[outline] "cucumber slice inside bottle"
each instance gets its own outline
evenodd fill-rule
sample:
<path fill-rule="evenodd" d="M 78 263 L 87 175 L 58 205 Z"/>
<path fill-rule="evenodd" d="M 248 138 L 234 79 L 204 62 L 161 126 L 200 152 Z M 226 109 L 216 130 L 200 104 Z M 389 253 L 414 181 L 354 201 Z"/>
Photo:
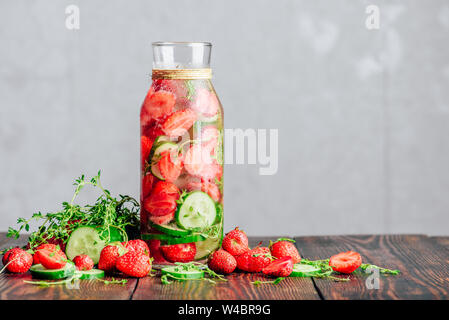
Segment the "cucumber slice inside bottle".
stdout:
<path fill-rule="evenodd" d="M 153 144 L 155 147 L 155 148 L 159 146 L 163 143 L 166 142 L 170 142 L 171 140 L 169 136 L 166 136 L 162 135 L 160 136 L 159 136 L 155 139 Z"/>
<path fill-rule="evenodd" d="M 101 239 L 100 234 L 98 227 L 94 226 L 84 226 L 76 229 L 72 232 L 66 246 L 66 254 L 69 259 L 72 260 L 77 256 L 81 254 L 87 254 L 93 261 L 96 265 L 99 261 L 101 250 L 106 246 L 107 242 L 119 241 L 123 241 L 121 234 L 116 228 L 110 228 L 110 235 L 108 241 Z M 103 234 L 103 238 L 107 236 L 106 234 Z"/>
<path fill-rule="evenodd" d="M 298 263 L 294 264 L 292 273 L 288 276 L 293 277 L 310 277 L 316 275 L 321 272 L 321 269 L 317 267 L 310 265 Z"/>
<path fill-rule="evenodd" d="M 168 266 L 170 267 L 165 267 L 161 269 L 162 276 L 168 274 L 173 276 L 179 279 L 193 280 L 194 279 L 200 279 L 204 278 L 204 271 L 200 270 L 184 270 L 180 267 L 176 266 Z"/>
<path fill-rule="evenodd" d="M 172 142 L 162 142 L 157 146 L 155 147 L 154 152 L 151 159 L 150 168 L 151 173 L 155 176 L 161 180 L 165 180 L 165 179 L 161 174 L 157 165 L 158 159 L 161 153 L 168 150 L 169 151 L 176 150 L 178 149 L 178 145 L 176 143 Z"/>
<path fill-rule="evenodd" d="M 183 237 L 175 237 L 170 235 L 164 234 L 142 234 L 141 237 L 142 240 L 159 240 L 161 241 L 161 245 L 170 245 L 188 243 L 203 241 L 207 238 L 204 235 L 200 234 L 193 234 Z"/>
<path fill-rule="evenodd" d="M 191 234 L 191 231 L 187 230 L 180 229 L 177 225 L 173 224 L 164 225 L 152 224 L 151 227 L 168 235 L 171 235 L 179 237 L 184 236 Z"/>
<path fill-rule="evenodd" d="M 90 269 L 92 270 L 82 271 L 76 271 L 76 274 L 80 275 L 80 279 L 84 280 L 104 278 L 105 273 L 104 272 L 103 270 L 95 269 Z"/>
<path fill-rule="evenodd" d="M 219 113 L 217 112 L 218 113 L 213 116 L 207 117 L 208 116 L 200 115 L 198 119 L 198 120 L 205 123 L 212 123 L 217 121 L 219 116 Z"/>
<path fill-rule="evenodd" d="M 210 254 L 217 249 L 220 245 L 221 239 L 216 237 L 213 238 L 211 237 L 203 241 L 197 242 L 195 243 L 196 247 L 196 254 L 194 258 L 194 260 L 200 260 L 204 259 Z"/>
<path fill-rule="evenodd" d="M 175 217 L 177 224 L 182 228 L 188 230 L 200 230 L 208 227 L 212 225 L 216 219 L 217 211 L 215 203 L 207 193 L 200 191 L 193 191 L 186 196 L 176 212 Z"/>
<path fill-rule="evenodd" d="M 57 269 L 46 269 L 43 265 L 39 264 L 34 265 L 30 267 L 30 272 L 33 278 L 50 280 L 54 280 L 63 279 L 74 275 L 76 271 L 76 268 L 74 264 L 70 262 L 68 262 L 63 268 Z"/>

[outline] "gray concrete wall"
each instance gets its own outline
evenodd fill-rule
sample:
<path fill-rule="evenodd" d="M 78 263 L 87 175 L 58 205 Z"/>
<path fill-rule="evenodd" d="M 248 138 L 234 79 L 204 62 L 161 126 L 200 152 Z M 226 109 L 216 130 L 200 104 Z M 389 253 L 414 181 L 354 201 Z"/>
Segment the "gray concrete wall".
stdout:
<path fill-rule="evenodd" d="M 212 62 L 215 76 L 214 83 L 225 109 L 227 128 L 279 128 L 279 172 L 273 176 L 259 176 L 257 166 L 229 165 L 225 168 L 225 212 L 226 230 L 237 224 L 252 235 L 294 234 L 299 235 L 366 233 L 420 233 L 449 235 L 449 3 L 444 0 L 420 1 L 304 1 L 294 0 L 272 1 L 113 1 L 109 0 L 71 1 L 12 1 L 0 0 L 0 230 L 5 230 L 20 216 L 28 216 L 33 212 L 55 210 L 72 195 L 71 181 L 81 173 L 92 175 L 102 168 L 104 185 L 116 193 L 127 193 L 138 197 L 139 130 L 138 121 L 139 108 L 148 87 L 152 56 L 150 42 L 160 40 L 213 41 Z M 65 7 L 70 4 L 79 5 L 81 15 L 79 31 L 65 28 Z M 365 7 L 374 3 L 380 7 L 380 30 L 367 30 Z"/>

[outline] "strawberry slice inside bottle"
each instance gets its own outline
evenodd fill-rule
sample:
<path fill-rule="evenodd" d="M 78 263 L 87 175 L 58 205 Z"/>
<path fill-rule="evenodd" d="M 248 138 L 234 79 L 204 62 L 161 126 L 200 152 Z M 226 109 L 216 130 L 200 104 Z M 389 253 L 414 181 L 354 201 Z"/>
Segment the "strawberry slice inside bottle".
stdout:
<path fill-rule="evenodd" d="M 175 198 L 176 201 L 179 197 L 179 191 L 178 187 L 174 184 L 170 182 L 166 181 L 158 181 L 154 187 L 153 192 L 154 193 L 162 193 L 174 198 Z"/>
<path fill-rule="evenodd" d="M 162 216 L 174 213 L 177 206 L 176 199 L 172 196 L 162 193 L 152 193 L 148 198 L 144 200 L 144 206 L 145 210 L 149 212 L 153 216 Z"/>
<path fill-rule="evenodd" d="M 210 92 L 209 90 L 204 88 L 197 89 L 197 91 L 195 100 L 191 107 L 196 111 L 207 117 L 215 116 L 218 112 L 219 108 L 219 103 L 217 98 L 214 92 Z"/>
<path fill-rule="evenodd" d="M 174 154 L 174 152 L 168 150 L 161 153 L 161 157 L 158 163 L 159 170 L 164 179 L 169 182 L 173 182 L 180 176 L 183 166 L 182 156 Z"/>
<path fill-rule="evenodd" d="M 146 174 L 142 179 L 142 186 L 141 184 L 142 192 L 142 197 L 145 198 L 151 193 L 152 188 L 154 180 L 154 176 L 149 173 L 150 174 Z"/>
<path fill-rule="evenodd" d="M 170 92 L 161 90 L 159 91 L 153 92 L 153 89 L 150 89 L 144 101 L 141 113 L 141 123 L 145 124 L 149 123 L 153 119 L 159 119 L 170 114 L 173 110 L 175 105 L 176 100 L 174 94 Z"/>
<path fill-rule="evenodd" d="M 142 169 L 146 168 L 145 167 L 145 161 L 147 160 L 151 150 L 153 142 L 152 141 L 149 137 L 145 136 L 141 136 L 141 159 Z"/>
<path fill-rule="evenodd" d="M 168 136 L 173 137 L 178 137 L 186 133 L 193 125 L 197 118 L 196 114 L 193 110 L 189 109 L 184 109 L 186 110 L 181 110 L 174 113 L 167 118 L 164 122 L 161 127 L 162 131 Z"/>
<path fill-rule="evenodd" d="M 189 182 L 187 185 L 187 189 L 190 191 L 200 190 L 206 193 L 216 202 L 220 201 L 221 195 L 221 194 L 218 186 L 214 183 L 206 181 L 202 182 Z"/>

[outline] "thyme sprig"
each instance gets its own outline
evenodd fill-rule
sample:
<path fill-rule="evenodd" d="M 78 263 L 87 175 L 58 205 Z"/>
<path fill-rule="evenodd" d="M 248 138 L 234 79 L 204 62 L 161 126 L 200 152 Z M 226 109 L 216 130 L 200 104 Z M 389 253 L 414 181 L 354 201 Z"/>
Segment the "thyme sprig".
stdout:
<path fill-rule="evenodd" d="M 285 277 L 279 277 L 274 280 L 270 281 L 262 281 L 258 280 L 251 282 L 252 284 L 257 286 L 263 284 L 271 284 L 275 285 L 279 283 L 285 279 Z"/>
<path fill-rule="evenodd" d="M 71 231 L 82 225 L 88 225 L 97 226 L 101 238 L 107 242 L 111 240 L 111 228 L 116 228 L 122 235 L 125 240 L 127 240 L 127 232 L 137 230 L 139 222 L 139 204 L 134 198 L 124 195 L 119 195 L 118 199 L 112 196 L 109 190 L 105 189 L 102 185 L 100 179 L 101 171 L 89 180 L 83 175 L 74 181 L 75 190 L 74 194 L 70 202 L 62 202 L 62 210 L 44 214 L 41 212 L 34 213 L 29 219 L 21 218 L 17 219 L 18 229 L 10 227 L 7 234 L 8 237 L 19 238 L 21 233 L 30 231 L 30 226 L 32 222 L 38 223 L 37 230 L 31 233 L 28 243 L 30 250 L 43 243 L 53 240 L 59 240 L 66 244 Z M 89 185 L 100 190 L 100 195 L 93 205 L 86 205 L 82 206 L 74 202 L 84 187 Z"/>

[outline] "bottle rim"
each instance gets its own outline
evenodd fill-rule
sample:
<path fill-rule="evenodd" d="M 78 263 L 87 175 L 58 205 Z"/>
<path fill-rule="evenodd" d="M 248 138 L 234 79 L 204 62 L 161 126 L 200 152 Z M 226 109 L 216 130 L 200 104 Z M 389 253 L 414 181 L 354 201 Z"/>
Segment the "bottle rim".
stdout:
<path fill-rule="evenodd" d="M 196 47 L 201 46 L 210 47 L 213 45 L 209 42 L 181 42 L 183 41 L 176 42 L 158 41 L 151 44 L 154 46 L 183 46 Z"/>

